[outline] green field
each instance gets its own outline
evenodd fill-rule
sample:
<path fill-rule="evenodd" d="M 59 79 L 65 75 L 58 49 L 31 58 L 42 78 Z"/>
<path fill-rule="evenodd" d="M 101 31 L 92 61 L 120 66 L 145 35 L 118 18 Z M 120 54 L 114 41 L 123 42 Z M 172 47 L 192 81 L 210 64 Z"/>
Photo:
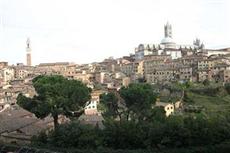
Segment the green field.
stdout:
<path fill-rule="evenodd" d="M 230 111 L 230 95 L 220 96 L 210 96 L 202 94 L 192 93 L 194 92 L 189 92 L 188 95 L 189 98 L 193 100 L 193 105 L 204 106 L 207 113 L 222 113 Z"/>
<path fill-rule="evenodd" d="M 204 108 L 203 112 L 210 114 L 215 114 L 229 112 L 230 110 L 230 95 L 223 86 L 222 84 L 213 83 L 213 84 L 206 86 L 202 85 L 204 84 L 193 83 L 190 87 L 184 88 L 186 95 L 187 99 L 183 98 L 184 104 L 185 106 L 189 106 L 200 107 Z M 171 102 L 173 103 L 177 101 L 181 98 L 182 94 L 182 88 L 176 84 L 170 84 L 169 86 L 160 91 L 160 100 L 163 102 Z M 164 92 L 165 89 L 169 91 Z"/>

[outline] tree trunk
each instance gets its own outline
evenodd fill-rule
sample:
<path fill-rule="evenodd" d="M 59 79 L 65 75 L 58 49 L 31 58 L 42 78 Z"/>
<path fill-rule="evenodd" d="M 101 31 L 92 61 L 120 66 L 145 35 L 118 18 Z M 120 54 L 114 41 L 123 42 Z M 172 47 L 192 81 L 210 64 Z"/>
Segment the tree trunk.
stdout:
<path fill-rule="evenodd" d="M 119 120 L 120 125 L 121 125 L 122 119 L 120 112 L 119 114 L 118 112 Z"/>
<path fill-rule="evenodd" d="M 181 103 L 183 101 L 185 93 L 185 90 L 182 90 L 182 95 L 180 99 Z"/>
<path fill-rule="evenodd" d="M 56 130 L 59 124 L 58 119 L 58 115 L 53 115 L 54 123 L 54 129 Z"/>
<path fill-rule="evenodd" d="M 129 116 L 130 112 L 128 110 L 126 118 L 127 122 L 129 120 Z"/>

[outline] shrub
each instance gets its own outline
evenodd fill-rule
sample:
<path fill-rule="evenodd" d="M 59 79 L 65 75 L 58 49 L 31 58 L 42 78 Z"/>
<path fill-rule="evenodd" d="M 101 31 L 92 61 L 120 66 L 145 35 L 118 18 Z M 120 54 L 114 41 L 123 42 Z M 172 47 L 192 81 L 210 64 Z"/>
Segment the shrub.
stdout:
<path fill-rule="evenodd" d="M 225 88 L 229 95 L 230 93 L 230 83 L 226 83 L 225 86 Z"/>
<path fill-rule="evenodd" d="M 96 148 L 101 145 L 102 140 L 100 134 L 101 134 L 100 130 L 92 126 L 79 124 L 78 122 L 71 122 L 66 124 L 60 125 L 56 130 L 50 131 L 49 135 L 45 135 L 42 131 L 39 136 L 33 138 L 32 142 L 35 144 L 40 145 L 48 143 L 50 145 L 55 147 L 59 147 L 72 148 L 72 147 L 88 149 L 86 148 Z"/>

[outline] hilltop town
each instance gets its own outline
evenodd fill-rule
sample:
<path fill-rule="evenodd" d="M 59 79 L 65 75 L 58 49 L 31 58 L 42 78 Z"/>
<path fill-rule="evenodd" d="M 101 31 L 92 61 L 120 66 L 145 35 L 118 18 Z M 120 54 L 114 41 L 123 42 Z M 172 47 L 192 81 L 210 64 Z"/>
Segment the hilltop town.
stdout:
<path fill-rule="evenodd" d="M 36 93 L 32 85 L 32 79 L 40 75 L 61 75 L 69 79 L 79 80 L 92 89 L 91 99 L 85 109 L 85 116 L 82 117 L 82 121 L 90 121 L 94 124 L 95 121 L 101 120 L 100 113 L 98 109 L 99 98 L 100 94 L 110 91 L 117 91 L 123 86 L 127 86 L 131 83 L 145 82 L 151 84 L 166 84 L 170 82 L 201 82 L 208 81 L 222 83 L 230 82 L 230 48 L 211 49 L 205 48 L 205 46 L 198 38 L 190 45 L 177 44 L 173 39 L 172 30 L 172 26 L 168 22 L 164 27 L 164 37 L 159 44 L 140 44 L 134 48 L 134 52 L 129 55 L 114 59 L 115 58 L 111 57 L 100 62 L 96 62 L 87 64 L 78 64 L 67 62 L 45 63 L 41 63 L 35 66 L 32 65 L 32 49 L 29 38 L 26 43 L 26 64 L 20 63 L 13 65 L 9 65 L 8 62 L 0 62 L 0 119 L 5 122 L 0 129 L 1 140 L 12 142 L 18 142 L 19 139 L 25 142 L 29 141 L 29 138 L 43 129 L 52 127 L 52 118 L 47 118 L 44 120 L 39 120 L 29 112 L 23 110 L 17 106 L 17 97 L 19 92 L 28 97 L 33 97 Z M 163 103 L 158 100 L 156 104 L 166 107 L 166 116 L 168 116 L 180 107 L 180 101 L 175 105 Z M 87 116 L 95 115 L 88 119 Z M 64 122 L 66 118 L 60 118 Z M 18 123 L 13 124 L 16 120 Z"/>
<path fill-rule="evenodd" d="M 31 65 L 32 61 L 30 40 L 28 39 L 26 43 L 26 66 L 22 63 L 17 63 L 17 65 L 8 65 L 8 62 L 0 62 L 0 76 L 1 94 L 0 99 L 2 108 L 4 108 L 4 104 L 8 104 L 12 105 L 16 103 L 17 94 L 21 92 L 29 96 L 33 96 L 35 91 L 31 85 L 31 80 L 38 75 L 62 75 L 67 78 L 79 80 L 85 83 L 89 87 L 95 90 L 99 88 L 110 89 L 114 89 L 118 90 L 121 86 L 126 86 L 130 83 L 144 81 L 151 84 L 171 82 L 175 81 L 184 82 L 188 81 L 195 82 L 202 82 L 206 80 L 225 83 L 230 81 L 230 48 L 212 49 L 206 49 L 203 43 L 198 39 L 195 40 L 192 45 L 183 45 L 177 44 L 173 41 L 172 32 L 172 27 L 168 22 L 164 27 L 164 37 L 160 44 L 139 44 L 130 55 L 115 59 L 111 57 L 100 62 L 96 62 L 82 65 L 68 62 L 44 63 L 34 66 Z"/>

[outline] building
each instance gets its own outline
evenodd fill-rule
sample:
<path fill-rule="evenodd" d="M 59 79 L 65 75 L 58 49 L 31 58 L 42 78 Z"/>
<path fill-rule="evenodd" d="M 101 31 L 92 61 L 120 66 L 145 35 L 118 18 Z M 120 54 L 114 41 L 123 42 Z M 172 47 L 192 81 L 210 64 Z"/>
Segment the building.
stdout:
<path fill-rule="evenodd" d="M 124 77 L 122 80 L 122 85 L 126 87 L 128 87 L 128 86 L 131 82 L 130 78 L 128 77 Z"/>
<path fill-rule="evenodd" d="M 122 64 L 121 68 L 121 72 L 125 74 L 126 76 L 130 76 L 135 74 L 134 69 L 135 63 L 133 62 L 129 62 L 131 63 Z"/>
<path fill-rule="evenodd" d="M 31 113 L 21 108 L 16 108 L 18 109 L 10 109 L 0 113 L 1 122 L 0 127 L 0 141 L 5 143 L 22 145 L 29 144 L 33 135 L 38 135 L 41 131 L 53 129 L 53 120 L 50 116 L 45 118 L 41 120 L 36 117 Z M 67 121 L 65 117 L 61 116 L 59 118 L 59 122 L 62 123 Z"/>
<path fill-rule="evenodd" d="M 224 48 L 220 49 L 207 49 L 203 51 L 207 56 L 216 55 L 221 55 L 230 54 L 230 48 Z"/>
<path fill-rule="evenodd" d="M 8 66 L 8 62 L 0 62 L 0 69 L 4 68 Z"/>
<path fill-rule="evenodd" d="M 168 118 L 168 116 L 173 114 L 175 110 L 174 108 L 174 104 L 170 103 L 161 102 L 160 103 L 159 98 L 156 102 L 155 106 L 159 107 L 163 107 L 165 111 L 165 114 Z"/>
<path fill-rule="evenodd" d="M 171 60 L 171 57 L 168 55 L 152 55 L 150 56 L 146 56 L 144 62 L 144 76 L 147 82 L 150 83 L 154 83 L 168 81 L 173 80 L 175 77 L 176 69 L 175 69 Z"/>
<path fill-rule="evenodd" d="M 179 68 L 179 75 L 178 73 L 179 77 L 179 80 L 182 81 L 193 81 L 193 71 L 192 67 L 188 66 L 182 66 L 180 67 Z"/>
<path fill-rule="evenodd" d="M 225 82 L 230 82 L 230 70 L 223 70 L 219 72 L 220 81 Z"/>
<path fill-rule="evenodd" d="M 138 44 L 140 45 L 136 48 L 135 49 L 135 60 L 142 60 L 145 56 L 150 55 L 157 55 L 161 53 L 162 52 L 161 47 L 162 47 L 164 46 L 157 45 L 157 46 L 154 44 Z"/>
<path fill-rule="evenodd" d="M 50 74 L 56 74 L 65 75 L 66 73 L 67 67 L 74 64 L 67 62 L 56 62 L 54 63 L 41 63 L 35 67 L 36 73 L 45 74 L 49 75 Z"/>
<path fill-rule="evenodd" d="M 172 25 L 167 22 L 166 26 L 165 24 L 164 27 L 164 37 L 161 41 L 160 44 L 141 44 L 136 48 L 135 49 L 135 60 L 142 60 L 145 56 L 152 55 L 170 55 L 172 59 L 177 59 L 182 57 L 182 55 L 191 55 L 195 53 L 201 49 L 201 47 L 199 46 L 197 46 L 197 44 L 200 45 L 198 42 L 200 40 L 196 40 L 196 44 L 195 42 L 193 45 L 177 45 L 173 39 L 172 32 Z"/>
<path fill-rule="evenodd" d="M 26 51 L 26 64 L 27 66 L 31 66 L 32 65 L 31 56 L 31 49 L 30 40 L 28 37 L 26 44 L 27 44 Z"/>
<path fill-rule="evenodd" d="M 36 76 L 34 72 L 34 67 L 30 66 L 20 65 L 16 65 L 18 66 L 13 66 L 15 73 L 15 79 L 23 79 L 30 78 Z"/>
<path fill-rule="evenodd" d="M 14 79 L 15 72 L 13 68 L 11 67 L 6 67 L 2 69 L 0 69 L 0 78 L 2 81 L 1 83 L 0 81 L 1 84 L 5 84 L 10 83 L 8 82 Z"/>
<path fill-rule="evenodd" d="M 98 108 L 99 107 L 97 107 L 100 101 L 100 95 L 106 92 L 102 91 L 103 90 L 94 90 L 91 94 L 91 99 L 88 103 L 88 104 L 85 108 L 85 114 L 88 115 L 95 115 L 99 113 Z"/>
<path fill-rule="evenodd" d="M 164 47 L 169 49 L 170 48 L 174 49 L 176 48 L 176 44 L 173 39 L 172 36 L 172 28 L 171 23 L 170 25 L 168 21 L 166 25 L 164 25 L 164 37 L 161 41 L 161 44 L 165 46 Z"/>
<path fill-rule="evenodd" d="M 154 69 L 153 70 L 153 71 L 146 74 L 145 77 L 147 82 L 150 83 L 162 83 L 166 82 L 173 81 L 176 79 L 177 69 L 174 68 L 169 66 L 164 66 L 166 67 L 158 67 Z"/>

